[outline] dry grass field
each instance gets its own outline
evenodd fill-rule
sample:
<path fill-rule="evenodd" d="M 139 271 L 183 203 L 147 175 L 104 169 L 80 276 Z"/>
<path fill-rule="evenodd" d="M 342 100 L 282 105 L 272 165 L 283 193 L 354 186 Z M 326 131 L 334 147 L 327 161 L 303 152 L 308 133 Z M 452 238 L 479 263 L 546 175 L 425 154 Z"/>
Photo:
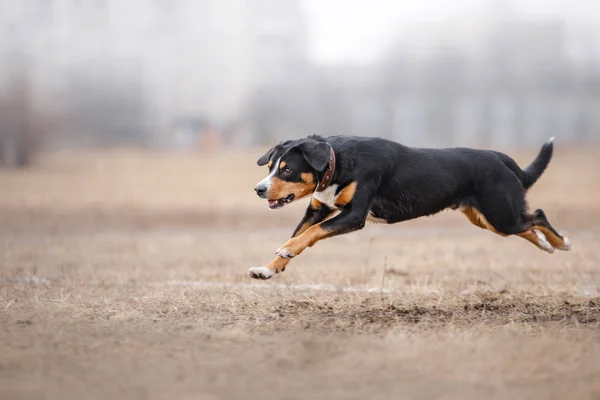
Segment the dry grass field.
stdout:
<path fill-rule="evenodd" d="M 174 155 L 129 151 L 47 155 L 31 170 L 0 170 L 0 399 L 347 399 L 451 399 L 600 399 L 600 149 L 576 149 L 558 145 L 551 165 L 529 194 L 531 207 L 544 209 L 553 225 L 567 233 L 574 245 L 571 252 L 544 253 L 520 238 L 503 238 L 472 226 L 461 214 L 451 212 L 392 226 L 369 225 L 360 232 L 323 241 L 292 261 L 285 272 L 264 283 L 247 278 L 247 268 L 266 264 L 292 232 L 308 201 L 271 212 L 251 189 L 267 170 L 254 165 L 260 151 L 212 154 Z M 535 155 L 536 150 L 509 153 L 524 167 Z"/>

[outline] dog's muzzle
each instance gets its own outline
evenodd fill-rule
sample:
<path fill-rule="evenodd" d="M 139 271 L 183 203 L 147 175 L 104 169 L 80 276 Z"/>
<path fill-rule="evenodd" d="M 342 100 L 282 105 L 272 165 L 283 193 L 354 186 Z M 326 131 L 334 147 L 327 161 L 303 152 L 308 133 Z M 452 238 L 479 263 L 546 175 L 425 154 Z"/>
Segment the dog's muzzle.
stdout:
<path fill-rule="evenodd" d="M 267 189 L 265 185 L 259 183 L 254 189 L 257 195 L 261 198 L 265 198 L 266 196 Z"/>

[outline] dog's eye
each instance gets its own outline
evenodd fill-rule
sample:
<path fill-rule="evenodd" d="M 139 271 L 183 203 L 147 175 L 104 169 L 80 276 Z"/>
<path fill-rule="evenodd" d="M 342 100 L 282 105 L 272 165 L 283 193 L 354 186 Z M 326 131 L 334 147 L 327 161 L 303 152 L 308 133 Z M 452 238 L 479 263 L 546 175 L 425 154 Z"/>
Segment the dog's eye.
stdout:
<path fill-rule="evenodd" d="M 290 168 L 288 167 L 284 167 L 283 171 L 282 171 L 285 175 L 289 175 L 292 172 Z"/>

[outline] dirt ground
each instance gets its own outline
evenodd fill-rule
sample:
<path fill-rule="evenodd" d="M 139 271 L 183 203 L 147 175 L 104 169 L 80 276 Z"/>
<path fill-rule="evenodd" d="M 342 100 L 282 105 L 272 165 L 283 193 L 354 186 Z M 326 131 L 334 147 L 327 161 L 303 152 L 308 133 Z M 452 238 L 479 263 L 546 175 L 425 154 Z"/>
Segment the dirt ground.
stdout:
<path fill-rule="evenodd" d="M 307 205 L 307 200 L 273 212 L 251 190 L 267 171 L 254 165 L 260 151 L 175 155 L 120 150 L 97 153 L 47 155 L 29 170 L 0 169 L 0 399 L 216 399 L 251 398 L 270 399 L 345 398 L 488 399 L 525 398 L 548 399 L 599 399 L 600 387 L 600 149 L 577 149 L 558 145 L 551 165 L 529 194 L 530 206 L 544 209 L 550 221 L 573 241 L 573 251 L 546 254 L 520 238 L 503 238 L 470 225 L 462 215 L 451 212 L 391 226 L 369 225 L 360 232 L 325 240 L 293 260 L 285 272 L 264 283 L 247 278 L 247 268 L 266 264 L 292 231 Z M 535 156 L 536 149 L 511 153 L 523 167 Z"/>

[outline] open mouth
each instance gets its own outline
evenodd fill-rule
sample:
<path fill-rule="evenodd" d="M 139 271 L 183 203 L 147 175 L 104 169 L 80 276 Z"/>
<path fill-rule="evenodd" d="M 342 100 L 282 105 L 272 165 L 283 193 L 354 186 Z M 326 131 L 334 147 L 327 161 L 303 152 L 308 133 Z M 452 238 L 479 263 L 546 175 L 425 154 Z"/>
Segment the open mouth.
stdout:
<path fill-rule="evenodd" d="M 268 207 L 271 209 L 275 209 L 283 207 L 284 205 L 289 203 L 293 201 L 294 197 L 294 193 L 289 195 L 283 198 L 275 200 L 267 200 L 268 202 Z"/>

